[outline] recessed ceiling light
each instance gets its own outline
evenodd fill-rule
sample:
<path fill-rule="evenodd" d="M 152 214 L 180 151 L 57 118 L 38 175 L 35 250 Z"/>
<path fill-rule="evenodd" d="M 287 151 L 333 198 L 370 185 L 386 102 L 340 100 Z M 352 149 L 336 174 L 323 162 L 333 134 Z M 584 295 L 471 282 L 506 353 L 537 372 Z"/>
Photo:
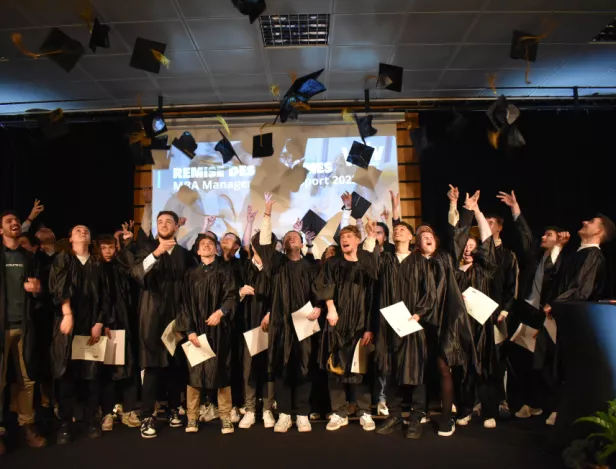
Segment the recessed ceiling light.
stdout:
<path fill-rule="evenodd" d="M 330 17 L 330 14 L 302 14 L 300 15 L 266 15 L 260 17 L 260 22 L 263 42 L 265 47 L 301 46 L 324 45 L 328 45 Z"/>

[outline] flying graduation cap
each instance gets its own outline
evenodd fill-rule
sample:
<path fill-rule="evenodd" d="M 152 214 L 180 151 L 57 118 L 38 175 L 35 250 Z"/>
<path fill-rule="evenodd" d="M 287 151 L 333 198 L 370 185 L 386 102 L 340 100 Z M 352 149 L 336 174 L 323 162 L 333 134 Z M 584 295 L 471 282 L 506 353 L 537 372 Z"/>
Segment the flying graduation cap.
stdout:
<path fill-rule="evenodd" d="M 365 144 L 365 138 L 367 138 L 375 135 L 379 132 L 372 125 L 373 115 L 367 115 L 363 117 L 359 117 L 355 113 L 355 120 L 361 137 L 364 144 Z"/>
<path fill-rule="evenodd" d="M 190 132 L 186 131 L 178 138 L 174 138 L 171 145 L 181 151 L 192 160 L 195 156 L 195 152 L 198 146 L 194 138 Z"/>
<path fill-rule="evenodd" d="M 234 147 L 228 139 L 219 128 L 219 132 L 222 138 L 215 146 L 215 150 L 219 152 L 222 156 L 225 164 L 229 162 L 235 156 L 241 164 L 243 164 L 236 153 Z"/>
<path fill-rule="evenodd" d="M 487 109 L 486 113 L 497 132 L 489 132 L 489 141 L 494 148 L 513 147 L 521 147 L 525 145 L 525 140 L 518 128 L 516 123 L 520 115 L 520 111 L 515 105 L 508 103 L 506 97 L 502 95 Z"/>
<path fill-rule="evenodd" d="M 148 137 L 151 138 L 155 137 L 166 132 L 167 128 L 161 111 L 157 110 L 148 114 L 142 118 L 143 127 Z"/>
<path fill-rule="evenodd" d="M 53 28 L 39 49 L 40 55 L 47 55 L 49 59 L 66 71 L 67 73 L 71 71 L 84 53 L 84 49 L 81 43 L 77 40 L 73 39 L 57 28 Z"/>
<path fill-rule="evenodd" d="M 299 109 L 304 109 L 308 107 L 308 101 L 314 96 L 327 90 L 325 86 L 317 80 L 324 69 L 315 72 L 296 79 L 286 93 L 281 101 L 279 114 L 274 122 L 280 117 L 281 122 L 284 123 L 289 119 L 293 120 L 297 119 L 299 113 Z"/>
<path fill-rule="evenodd" d="M 377 81 L 377 89 L 385 89 L 397 92 L 401 92 L 403 79 L 403 68 L 398 66 L 382 63 L 380 63 Z"/>
<path fill-rule="evenodd" d="M 314 232 L 315 236 L 318 236 L 325 226 L 327 222 L 313 211 L 309 209 L 302 219 L 302 231 L 305 233 L 310 231 Z"/>
<path fill-rule="evenodd" d="M 261 134 L 253 136 L 253 145 L 252 158 L 260 158 L 272 156 L 274 152 L 273 143 L 273 133 L 268 133 L 266 134 Z"/>
<path fill-rule="evenodd" d="M 104 25 L 99 22 L 98 18 L 94 18 L 94 21 L 92 26 L 90 39 L 89 46 L 93 53 L 95 53 L 97 47 L 110 48 L 109 34 L 110 28 L 108 25 Z"/>
<path fill-rule="evenodd" d="M 134 68 L 157 74 L 160 72 L 161 64 L 169 67 L 170 61 L 164 55 L 166 48 L 166 44 L 139 37 L 137 37 L 134 46 L 133 51 L 129 65 Z"/>
<path fill-rule="evenodd" d="M 249 17 L 251 24 L 259 18 L 266 9 L 266 4 L 264 0 L 232 0 L 234 7 L 242 14 Z"/>
<path fill-rule="evenodd" d="M 360 195 L 356 192 L 352 192 L 352 207 L 351 216 L 356 219 L 361 219 L 366 213 L 370 207 L 371 207 L 372 203 Z"/>
<path fill-rule="evenodd" d="M 365 139 L 368 137 L 376 135 L 377 131 L 376 129 L 372 127 L 372 122 L 373 116 L 369 115 L 359 118 L 355 113 L 355 120 L 363 143 L 354 141 L 348 155 L 347 160 L 349 162 L 364 169 L 368 169 L 370 161 L 374 152 L 374 148 L 367 145 Z"/>

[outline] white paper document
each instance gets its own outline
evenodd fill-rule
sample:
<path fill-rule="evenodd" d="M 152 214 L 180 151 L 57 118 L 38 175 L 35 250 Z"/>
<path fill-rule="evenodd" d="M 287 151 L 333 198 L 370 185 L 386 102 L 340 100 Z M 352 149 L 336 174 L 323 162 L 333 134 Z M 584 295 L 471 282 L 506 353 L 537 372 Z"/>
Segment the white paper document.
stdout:
<path fill-rule="evenodd" d="M 248 331 L 243 334 L 251 357 L 268 349 L 268 332 L 263 331 L 261 327 L 258 327 Z"/>
<path fill-rule="evenodd" d="M 511 338 L 511 341 L 534 353 L 535 349 L 536 341 L 535 335 L 537 334 L 538 330 L 524 324 L 520 324 L 518 328 L 514 334 Z"/>
<path fill-rule="evenodd" d="M 494 325 L 494 337 L 495 345 L 497 345 L 503 342 L 507 339 L 508 336 L 506 332 L 505 333 L 501 333 L 501 332 L 497 326 L 498 325 Z"/>
<path fill-rule="evenodd" d="M 179 341 L 176 334 L 175 329 L 175 320 L 172 320 L 165 329 L 161 337 L 161 339 L 169 352 L 172 356 L 174 356 L 177 345 Z"/>
<path fill-rule="evenodd" d="M 555 344 L 557 339 L 557 325 L 555 320 L 546 318 L 546 319 L 543 325 L 546 329 L 553 343 Z"/>
<path fill-rule="evenodd" d="M 352 373 L 365 374 L 368 372 L 368 366 L 370 354 L 375 350 L 375 346 L 371 344 L 367 346 L 361 346 L 361 338 L 357 344 L 355 348 L 353 358 L 351 371 Z"/>
<path fill-rule="evenodd" d="M 101 336 L 99 341 L 96 344 L 88 345 L 88 341 L 90 340 L 90 336 L 74 336 L 72 343 L 72 353 L 71 358 L 74 360 L 82 360 L 103 362 L 105 357 L 105 352 L 107 344 L 107 336 Z"/>
<path fill-rule="evenodd" d="M 398 302 L 398 303 L 380 310 L 382 314 L 392 328 L 401 338 L 405 336 L 419 331 L 423 329 L 421 325 L 416 320 L 410 320 L 412 316 L 403 302 Z"/>
<path fill-rule="evenodd" d="M 317 320 L 312 321 L 307 318 L 312 313 L 313 307 L 310 301 L 305 305 L 291 315 L 294 327 L 297 335 L 300 342 L 316 333 L 320 332 L 320 327 Z"/>
<path fill-rule="evenodd" d="M 189 341 L 185 342 L 182 347 L 189 362 L 192 367 L 204 362 L 216 356 L 209 343 L 205 334 L 200 335 L 202 336 L 197 336 L 201 347 L 196 347 Z"/>
<path fill-rule="evenodd" d="M 489 297 L 478 290 L 470 287 L 462 293 L 468 314 L 483 325 L 492 314 L 498 307 L 498 303 L 497 303 Z"/>
<path fill-rule="evenodd" d="M 114 365 L 121 366 L 125 365 L 125 344 L 126 330 L 111 330 L 105 352 L 104 365 Z"/>

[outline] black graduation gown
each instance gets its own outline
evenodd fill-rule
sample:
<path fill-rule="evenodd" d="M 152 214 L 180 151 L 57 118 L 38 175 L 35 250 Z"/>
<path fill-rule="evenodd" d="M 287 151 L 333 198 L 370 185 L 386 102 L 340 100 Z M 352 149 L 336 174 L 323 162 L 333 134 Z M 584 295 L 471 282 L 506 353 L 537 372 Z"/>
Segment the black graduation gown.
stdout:
<path fill-rule="evenodd" d="M 435 297 L 435 290 L 434 279 L 432 275 L 424 275 L 427 270 L 427 260 L 417 252 L 411 253 L 401 263 L 396 255 L 385 252 L 380 256 L 378 291 L 379 310 L 402 301 L 412 315 L 416 314 L 421 317 L 434 307 Z M 422 330 L 401 338 L 396 333 L 389 325 L 380 312 L 378 330 L 375 336 L 376 353 L 375 358 L 377 371 L 382 375 L 391 375 L 393 383 L 400 385 L 418 385 L 423 384 L 428 355 L 425 332 Z M 422 269 L 419 264 L 425 264 Z"/>
<path fill-rule="evenodd" d="M 143 260 L 156 249 L 158 242 L 149 243 L 149 249 L 139 251 L 131 268 L 131 275 L 141 289 L 138 308 L 139 316 L 139 363 L 141 368 L 150 367 L 168 367 L 172 365 L 180 366 L 182 353 L 176 353 L 173 358 L 168 352 L 161 339 L 162 334 L 171 321 L 177 318 L 180 311 L 182 292 L 182 285 L 185 273 L 191 268 L 197 265 L 195 257 L 187 250 L 179 245 L 175 246 L 171 254 L 164 253 L 146 274 L 144 270 Z"/>
<path fill-rule="evenodd" d="M 490 287 L 491 298 L 499 304 L 499 312 L 504 310 L 511 314 L 513 313 L 518 291 L 518 275 L 519 271 L 517 257 L 512 251 L 502 244 L 495 247 L 495 256 L 496 270 L 494 273 Z"/>
<path fill-rule="evenodd" d="M 321 369 L 331 371 L 335 369 L 340 371 L 339 379 L 343 382 L 350 383 L 360 383 L 364 375 L 351 373 L 354 351 L 358 341 L 362 339 L 365 332 L 375 332 L 376 327 L 373 321 L 377 318 L 375 311 L 374 293 L 377 276 L 377 266 L 376 261 L 369 258 L 379 255 L 371 255 L 364 251 L 358 251 L 358 262 L 347 261 L 344 257 L 338 257 L 331 259 L 323 265 L 313 285 L 314 294 L 317 300 L 323 303 L 327 300 L 333 300 L 339 317 L 338 323 L 333 327 L 326 323 L 322 334 L 319 355 L 319 364 Z M 328 365 L 331 357 L 331 369 Z M 323 316 L 328 312 L 324 309 Z"/>
<path fill-rule="evenodd" d="M 274 242 L 264 246 L 259 243 L 259 236 L 254 236 L 253 244 L 271 278 L 272 285 L 268 356 L 269 360 L 269 372 L 278 377 L 294 383 L 301 382 L 311 378 L 317 365 L 317 358 L 319 334 L 315 334 L 299 343 L 292 321 L 291 314 L 304 306 L 307 302 L 311 301 L 313 306 L 317 306 L 311 287 L 318 272 L 318 265 L 304 257 L 297 261 L 290 260 L 287 256 L 276 251 Z M 324 310 L 320 316 L 327 315 Z"/>
<path fill-rule="evenodd" d="M 55 307 L 52 296 L 49 291 L 49 278 L 53 261 L 57 254 L 48 255 L 39 249 L 34 256 L 42 291 L 35 299 L 34 325 L 36 332 L 36 352 L 38 356 L 40 379 L 51 379 L 51 368 L 50 349 L 52 341 L 55 316 Z"/>
<path fill-rule="evenodd" d="M 110 310 L 109 329 L 114 330 L 125 330 L 125 366 L 116 366 L 110 365 L 112 380 L 120 380 L 130 378 L 136 372 L 137 365 L 136 361 L 138 352 L 136 345 L 135 329 L 136 309 L 133 292 L 135 288 L 130 275 L 129 266 L 122 264 L 118 258 L 102 264 L 102 269 L 106 278 L 105 285 L 109 296 Z"/>
<path fill-rule="evenodd" d="M 218 258 L 210 265 L 201 264 L 187 273 L 185 277 L 182 310 L 176 322 L 176 331 L 186 333 L 195 332 L 198 336 L 205 334 L 212 349 L 217 356 L 191 368 L 188 362 L 189 372 L 189 385 L 194 387 L 212 389 L 224 388 L 231 384 L 232 334 L 232 327 L 236 305 L 237 289 L 231 267 Z M 227 311 L 217 326 L 207 326 L 206 321 L 211 314 L 222 308 Z"/>
<path fill-rule="evenodd" d="M 31 294 L 24 291 L 25 298 L 24 309 L 25 314 L 22 320 L 21 330 L 23 335 L 24 351 L 24 356 L 27 373 L 30 379 L 36 380 L 39 374 L 41 361 L 37 352 L 36 317 L 36 313 L 37 299 Z M 0 357 L 4 357 L 5 337 L 8 327 L 8 320 L 6 308 L 6 278 L 5 269 L 4 246 L 0 243 Z M 38 265 L 31 253 L 19 246 L 17 250 L 23 254 L 26 260 L 25 271 L 25 277 L 40 278 Z M 4 373 L 2 360 L 0 360 L 0 377 Z M 41 283 L 42 290 L 47 288 Z"/>
<path fill-rule="evenodd" d="M 108 290 L 104 284 L 105 280 L 100 262 L 91 255 L 84 266 L 73 253 L 59 253 L 55 258 L 51 270 L 49 282 L 49 288 L 57 308 L 57 312 L 54 325 L 51 354 L 53 378 L 58 379 L 64 376 L 71 357 L 73 336 L 90 336 L 92 327 L 98 323 L 102 323 L 104 327 L 109 327 L 110 311 L 109 297 L 104 293 Z M 103 364 L 99 362 L 81 360 L 75 360 L 71 364 L 72 379 L 87 380 L 94 380 L 98 378 Z M 60 325 L 63 319 L 61 308 L 62 302 L 69 298 L 73 317 L 74 325 L 72 333 L 68 335 L 61 334 Z"/>

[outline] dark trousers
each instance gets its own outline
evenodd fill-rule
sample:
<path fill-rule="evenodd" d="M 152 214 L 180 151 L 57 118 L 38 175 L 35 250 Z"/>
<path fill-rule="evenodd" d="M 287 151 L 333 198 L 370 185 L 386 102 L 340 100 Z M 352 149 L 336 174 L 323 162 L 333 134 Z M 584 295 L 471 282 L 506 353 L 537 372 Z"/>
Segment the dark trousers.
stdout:
<path fill-rule="evenodd" d="M 137 406 L 138 382 L 139 377 L 138 374 L 123 380 L 112 380 L 110 374 L 106 374 L 103 379 L 101 398 L 101 407 L 104 415 L 111 414 L 118 400 L 118 395 L 121 395 L 120 402 L 122 402 L 124 411 L 127 413 L 136 410 Z"/>
<path fill-rule="evenodd" d="M 296 414 L 300 416 L 308 416 L 310 412 L 310 404 L 311 382 L 307 381 L 299 383 L 295 382 L 288 383 L 282 378 L 277 377 L 275 381 L 275 394 L 279 413 L 291 415 L 293 408 L 296 408 Z"/>
<path fill-rule="evenodd" d="M 417 385 L 398 385 L 394 384 L 394 380 L 387 380 L 392 384 L 388 384 L 386 390 L 387 400 L 390 416 L 395 417 L 401 417 L 402 407 L 410 407 L 410 420 L 419 422 L 425 414 L 427 407 L 427 393 L 425 384 Z"/>
<path fill-rule="evenodd" d="M 510 408 L 516 411 L 520 409 L 523 405 L 527 405 L 533 408 L 540 408 L 547 412 L 550 412 L 556 409 L 556 395 L 546 383 L 541 371 L 533 368 L 534 356 L 531 352 L 514 344 L 509 350 L 509 359 L 511 366 L 511 370 L 508 376 L 507 391 Z"/>
<path fill-rule="evenodd" d="M 456 370 L 455 376 L 454 380 L 456 384 L 456 399 L 458 403 L 458 418 L 466 417 L 472 413 L 474 406 L 477 401 L 481 403 L 481 415 L 484 420 L 498 417 L 500 399 L 501 395 L 500 390 L 502 387 L 502 379 L 500 371 L 493 376 L 483 377 L 478 375 L 474 369 L 469 369 L 465 379 L 461 378 L 460 370 Z"/>
<path fill-rule="evenodd" d="M 370 406 L 371 396 L 370 387 L 361 383 L 357 384 L 341 383 L 338 376 L 329 372 L 328 381 L 329 392 L 331 403 L 332 411 L 343 418 L 348 417 L 347 402 L 347 398 L 357 404 L 359 409 L 357 414 L 360 418 L 362 414 L 370 414 Z"/>
<path fill-rule="evenodd" d="M 325 415 L 331 411 L 331 403 L 328 385 L 328 372 L 320 369 L 315 372 L 311 388 L 310 401 L 311 411 L 323 415 Z"/>
<path fill-rule="evenodd" d="M 175 367 L 160 368 L 156 367 L 150 367 L 145 369 L 142 391 L 141 415 L 143 419 L 153 415 L 157 398 L 157 392 L 160 385 L 162 390 L 167 391 L 165 392 L 169 409 L 176 409 L 181 403 L 181 394 L 186 385 L 185 381 L 182 377 L 182 373 Z"/>
<path fill-rule="evenodd" d="M 57 381 L 57 388 L 56 386 L 58 404 L 59 418 L 63 423 L 71 423 L 75 413 L 76 404 L 79 399 L 83 404 L 83 421 L 92 423 L 95 419 L 99 404 L 100 388 L 100 384 L 99 380 L 76 380 L 69 376 L 65 376 Z"/>

